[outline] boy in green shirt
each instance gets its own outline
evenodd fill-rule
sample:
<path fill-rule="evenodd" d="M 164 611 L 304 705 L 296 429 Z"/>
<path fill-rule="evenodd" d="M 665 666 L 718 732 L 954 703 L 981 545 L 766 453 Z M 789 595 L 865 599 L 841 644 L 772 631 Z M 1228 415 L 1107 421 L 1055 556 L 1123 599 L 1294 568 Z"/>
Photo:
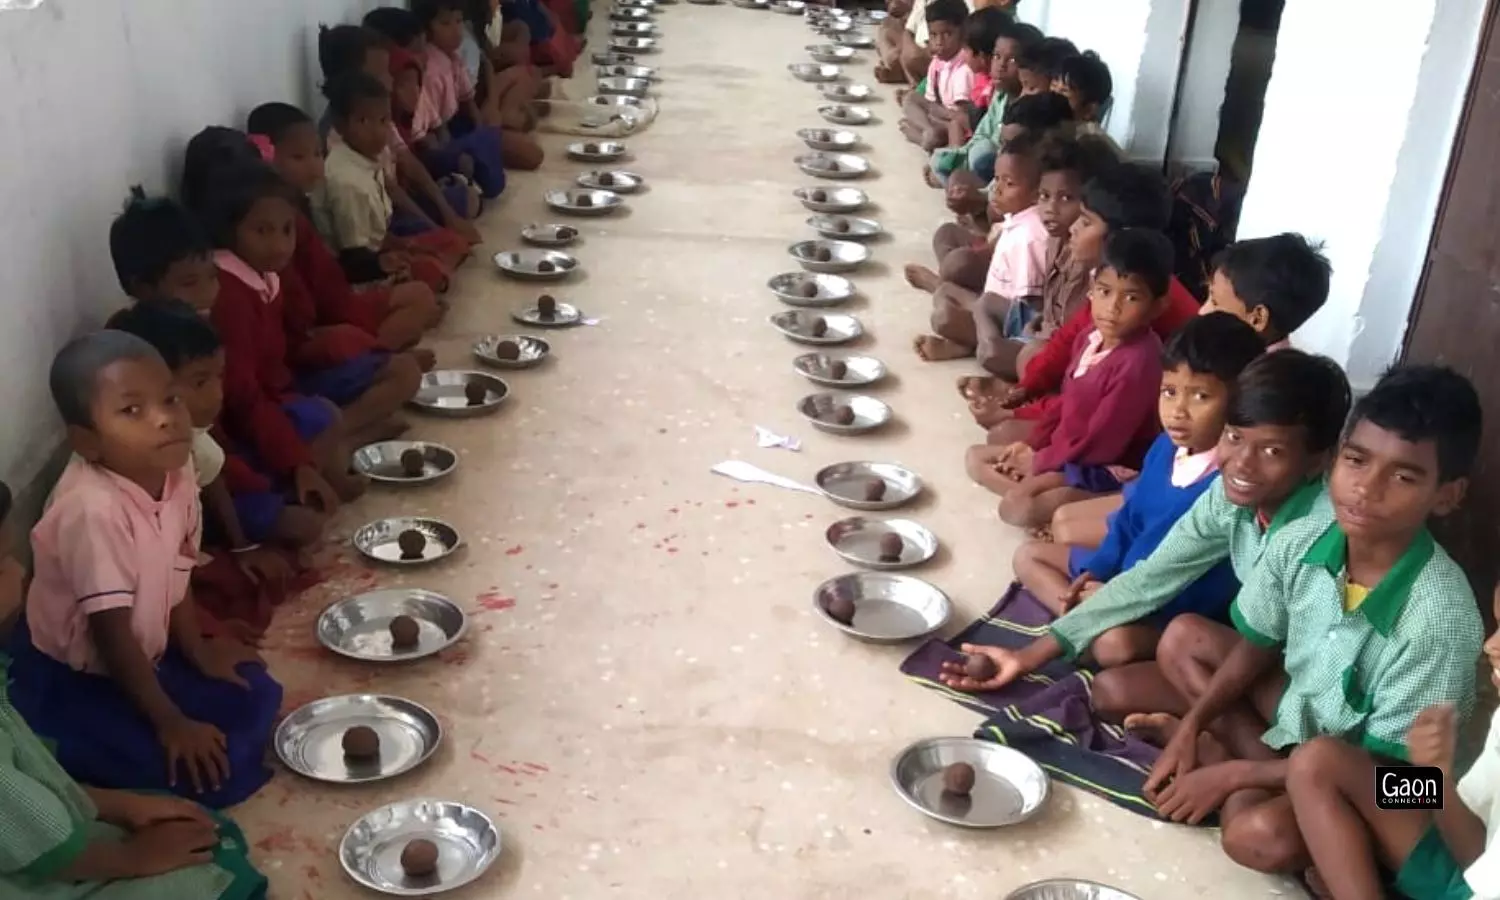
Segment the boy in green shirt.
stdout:
<path fill-rule="evenodd" d="M 1162 689 L 1136 706 L 1155 715 L 1131 717 L 1125 723 L 1164 748 L 1146 783 L 1146 794 L 1172 819 L 1193 823 L 1218 810 L 1225 851 L 1240 864 L 1268 873 L 1305 868 L 1313 855 L 1343 876 L 1358 856 L 1347 832 L 1332 831 L 1326 801 L 1303 817 L 1310 826 L 1299 831 L 1287 754 L 1319 756 L 1330 743 L 1346 749 L 1337 771 L 1373 795 L 1376 759 L 1407 760 L 1406 737 L 1424 708 L 1450 704 L 1461 720 L 1473 710 L 1475 666 L 1483 638 L 1482 621 L 1465 575 L 1425 529 L 1428 517 L 1450 513 L 1461 501 L 1479 445 L 1482 409 L 1472 384 L 1447 368 L 1415 366 L 1391 370 L 1356 406 L 1328 480 L 1333 522 L 1310 516 L 1290 525 L 1269 547 L 1230 610 L 1234 629 L 1189 615 L 1173 620 L 1157 650 Z M 1380 896 L 1356 890 L 1339 890 L 1339 897 Z"/>

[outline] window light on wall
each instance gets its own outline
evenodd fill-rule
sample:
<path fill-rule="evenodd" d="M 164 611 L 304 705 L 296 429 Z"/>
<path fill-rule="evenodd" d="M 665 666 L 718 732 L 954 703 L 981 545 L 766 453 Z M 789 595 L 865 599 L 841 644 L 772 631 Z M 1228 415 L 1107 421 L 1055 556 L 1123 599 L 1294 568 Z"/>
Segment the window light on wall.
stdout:
<path fill-rule="evenodd" d="M 35 9 L 44 3 L 46 0 L 0 0 L 0 11 L 21 10 L 30 10 Z"/>

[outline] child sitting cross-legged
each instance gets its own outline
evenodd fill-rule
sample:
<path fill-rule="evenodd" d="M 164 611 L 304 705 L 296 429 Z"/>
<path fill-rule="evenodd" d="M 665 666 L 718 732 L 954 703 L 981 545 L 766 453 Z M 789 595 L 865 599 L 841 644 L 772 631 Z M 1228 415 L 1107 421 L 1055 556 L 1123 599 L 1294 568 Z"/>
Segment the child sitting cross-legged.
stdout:
<path fill-rule="evenodd" d="M 250 865 L 246 839 L 233 822 L 180 797 L 110 789 L 73 780 L 11 703 L 10 658 L 0 652 L 0 814 L 6 827 L 0 830 L 0 896 L 36 900 L 67 900 L 170 897 L 185 900 L 259 900 L 265 896 L 266 879 Z M 24 602 L 24 569 L 13 555 L 10 528 L 0 524 L 0 628 L 19 611 Z M 10 515 L 11 493 L 0 483 L 0 522 Z"/>
<path fill-rule="evenodd" d="M 361 72 L 347 72 L 324 85 L 334 129 L 341 140 L 330 142 L 321 182 L 313 185 L 310 195 L 313 218 L 324 237 L 335 250 L 350 281 L 360 283 L 412 276 L 440 292 L 446 290 L 453 269 L 468 256 L 468 244 L 456 234 L 438 228 L 401 238 L 396 234 L 399 217 L 411 215 L 410 211 L 397 212 L 385 166 L 386 136 L 391 124 L 390 92 L 377 80 Z"/>
<path fill-rule="evenodd" d="M 1427 839 L 1423 814 L 1360 822 L 1355 801 L 1372 814 L 1376 766 L 1408 762 L 1407 743 L 1424 710 L 1445 705 L 1459 724 L 1474 710 L 1476 664 L 1483 640 L 1483 622 L 1465 572 L 1434 542 L 1428 519 L 1452 512 L 1461 502 L 1481 444 L 1481 404 L 1472 384 L 1451 369 L 1417 365 L 1392 369 L 1355 405 L 1328 479 L 1326 512 L 1290 524 L 1269 546 L 1231 607 L 1232 627 L 1185 614 L 1164 632 L 1155 663 L 1112 670 L 1095 679 L 1095 707 L 1162 748 L 1144 791 L 1170 819 L 1194 823 L 1218 811 L 1225 852 L 1239 864 L 1264 872 L 1299 871 L 1312 860 L 1338 897 L 1377 897 L 1376 859 L 1396 875 L 1406 896 L 1456 898 L 1457 865 Z M 1445 815 L 1438 824 L 1449 853 L 1471 861 L 1477 849 L 1473 831 L 1441 830 L 1458 822 Z"/>
<path fill-rule="evenodd" d="M 955 172 L 968 171 L 973 173 L 981 185 L 992 178 L 995 159 L 1002 140 L 1000 133 L 1008 106 L 1022 95 L 1015 58 L 1022 48 L 1041 40 L 1043 36 L 1038 29 L 1005 16 L 991 25 L 995 43 L 984 55 L 990 62 L 989 76 L 991 84 L 990 100 L 967 140 L 960 144 L 939 148 L 932 153 L 924 176 L 932 186 L 944 185 Z"/>
<path fill-rule="evenodd" d="M 449 268 L 442 260 L 409 254 L 407 262 L 417 278 L 393 284 L 369 282 L 356 291 L 335 255 L 306 212 L 299 210 L 293 267 L 313 297 L 318 325 L 351 324 L 377 338 L 379 348 L 391 352 L 411 349 L 440 318 L 443 310 L 428 280 L 443 285 Z M 253 109 L 246 123 L 250 141 L 269 147 L 269 161 L 288 183 L 306 195 L 318 189 L 324 178 L 324 157 L 315 124 L 303 111 L 289 104 L 269 103 Z M 466 256 L 469 243 L 454 232 L 441 230 L 447 252 Z M 403 194 L 392 192 L 393 203 Z"/>
<path fill-rule="evenodd" d="M 1163 352 L 1163 372 L 1157 409 L 1163 430 L 1149 449 L 1139 477 L 1124 487 L 1124 506 L 1111 518 L 1106 539 L 1096 550 L 1048 542 L 1030 542 L 1017 549 L 1013 564 L 1018 580 L 1055 615 L 1062 615 L 1099 587 L 1148 556 L 1176 522 L 1210 486 L 1218 474 L 1217 449 L 1240 372 L 1263 351 L 1258 337 L 1246 324 L 1221 313 L 1192 320 L 1168 342 Z M 1172 604 L 1155 616 L 1163 622 L 1182 610 L 1218 617 L 1238 587 L 1231 568 L 1225 560 L 1185 589 Z M 1139 630 L 1126 657 L 1149 659 L 1160 631 L 1149 627 Z M 1110 665 L 1125 661 L 1111 656 Z"/>
<path fill-rule="evenodd" d="M 903 136 L 929 152 L 947 143 L 949 121 L 956 115 L 967 118 L 974 86 L 974 74 L 966 59 L 963 30 L 970 11 L 962 0 L 931 0 L 925 8 L 931 62 L 928 69 L 925 93 L 902 89 L 897 92 L 903 115 L 899 128 Z"/>
<path fill-rule="evenodd" d="M 1290 524 L 1314 512 L 1326 515 L 1327 499 L 1322 490 L 1322 477 L 1350 406 L 1350 389 L 1343 371 L 1330 360 L 1295 351 L 1259 356 L 1240 373 L 1229 401 L 1216 455 L 1220 473 L 1143 559 L 1088 592 L 1053 623 L 1048 632 L 1019 651 L 977 646 L 965 651 L 988 654 L 998 666 L 995 678 L 982 684 L 951 670 L 946 683 L 964 690 L 994 690 L 1063 656 L 1111 668 L 1138 660 L 1142 637 L 1159 637 L 1168 620 L 1161 613 L 1177 603 L 1182 592 L 1227 560 L 1241 584 L 1249 579 L 1271 540 Z M 1227 620 L 1225 603 L 1217 614 L 1200 606 L 1198 613 Z"/>
<path fill-rule="evenodd" d="M 234 641 L 205 640 L 187 586 L 197 559 L 202 520 L 191 454 L 193 428 L 171 372 L 150 344 L 123 332 L 102 330 L 69 343 L 53 362 L 48 382 L 75 454 L 52 493 L 46 512 L 31 534 L 36 570 L 27 598 L 25 619 L 11 639 L 13 703 L 39 735 L 55 744 L 56 759 L 73 778 L 97 787 L 178 792 L 215 809 L 244 801 L 271 777 L 263 762 L 283 692 L 251 648 Z"/>
<path fill-rule="evenodd" d="M 1058 505 L 1120 488 L 1113 466 L 1137 467 L 1158 429 L 1155 407 L 1161 381 L 1161 342 L 1150 326 L 1164 308 L 1172 269 L 1172 247 L 1163 234 L 1143 229 L 1130 229 L 1110 234 L 1088 298 L 1095 329 L 1077 340 L 1060 402 L 1027 438 L 1007 446 L 982 445 L 969 449 L 966 462 L 972 478 L 1002 496 L 999 513 L 1007 523 L 1030 529 L 1046 524 Z"/>

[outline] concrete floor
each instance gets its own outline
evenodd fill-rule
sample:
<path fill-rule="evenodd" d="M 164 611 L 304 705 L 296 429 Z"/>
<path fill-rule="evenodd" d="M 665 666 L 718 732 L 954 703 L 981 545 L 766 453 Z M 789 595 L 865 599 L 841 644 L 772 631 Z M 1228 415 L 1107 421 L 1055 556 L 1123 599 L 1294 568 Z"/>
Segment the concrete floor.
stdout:
<path fill-rule="evenodd" d="M 763 286 L 769 276 L 796 268 L 784 247 L 811 234 L 791 190 L 807 182 L 790 162 L 801 146 L 794 129 L 818 124 L 816 91 L 785 73 L 813 40 L 802 20 L 727 6 L 663 6 L 664 51 L 643 61 L 661 68 L 659 121 L 628 144 L 650 188 L 616 217 L 581 221 L 583 276 L 557 293 L 600 319 L 597 326 L 550 334 L 557 357 L 541 369 L 506 376 L 514 395 L 497 417 L 468 421 L 418 419 L 412 435 L 458 448 L 461 470 L 440 487 L 402 492 L 379 489 L 340 517 L 340 541 L 362 521 L 395 513 L 439 515 L 459 526 L 469 545 L 455 560 L 414 574 L 368 568 L 341 551 L 327 582 L 279 614 L 268 655 L 293 707 L 323 695 L 370 690 L 407 696 L 435 709 L 447 731 L 442 751 L 419 772 L 382 786 L 337 790 L 282 773 L 239 813 L 278 899 L 364 897 L 339 869 L 336 842 L 358 814 L 398 798 L 434 796 L 469 801 L 496 817 L 505 834 L 502 860 L 462 897 L 999 898 L 1030 880 L 1067 875 L 1107 881 L 1150 900 L 1298 895 L 1296 887 L 1241 870 L 1218 851 L 1215 832 L 1157 825 L 1062 786 L 1033 823 L 1007 830 L 968 834 L 924 819 L 892 793 L 886 771 L 892 755 L 915 738 L 971 733 L 975 716 L 908 683 L 896 670 L 907 648 L 856 644 L 819 622 L 808 608 L 816 584 L 847 569 L 820 537 L 841 510 L 816 497 L 711 475 L 710 465 L 735 457 L 804 481 L 829 462 L 853 459 L 897 460 L 922 473 L 930 491 L 911 512 L 939 535 L 944 552 L 922 573 L 958 603 L 954 629 L 984 611 L 1005 585 L 1018 533 L 995 520 L 992 499 L 965 480 L 960 452 L 978 436 L 952 386 L 964 366 L 918 363 L 909 344 L 926 319 L 926 302 L 901 282 L 901 264 L 928 256 L 928 236 L 944 216 L 939 196 L 920 184 L 918 151 L 900 141 L 889 90 L 873 105 L 881 121 L 860 131 L 878 174 L 863 182 L 890 237 L 874 245 L 875 261 L 854 275 L 864 297 L 849 305 L 870 332 L 861 345 L 894 369 L 876 392 L 895 408 L 896 422 L 877 436 L 837 439 L 806 427 L 793 404 L 813 388 L 789 368 L 798 350 L 764 322 L 782 307 Z M 468 640 L 440 661 L 379 670 L 336 659 L 316 646 L 311 622 L 328 601 L 373 586 L 422 586 L 459 599 L 474 616 Z M 584 168 L 564 160 L 561 137 L 548 137 L 550 160 L 541 174 L 515 177 L 502 205 L 485 217 L 486 248 L 458 281 L 453 312 L 432 344 L 445 366 L 467 367 L 474 336 L 513 329 L 507 313 L 538 292 L 497 276 L 487 256 L 519 245 L 518 225 L 550 220 L 539 196 Z M 755 447 L 756 424 L 803 439 L 801 453 Z M 873 84 L 863 61 L 855 78 Z"/>

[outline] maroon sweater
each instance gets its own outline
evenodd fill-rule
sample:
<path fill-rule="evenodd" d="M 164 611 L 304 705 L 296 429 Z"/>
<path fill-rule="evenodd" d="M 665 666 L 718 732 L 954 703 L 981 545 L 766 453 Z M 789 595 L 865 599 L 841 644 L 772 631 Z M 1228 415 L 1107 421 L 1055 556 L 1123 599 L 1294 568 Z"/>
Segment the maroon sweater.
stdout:
<path fill-rule="evenodd" d="M 1116 347 L 1079 378 L 1073 374 L 1094 329 L 1090 329 L 1076 336 L 1060 397 L 1033 429 L 1028 443 L 1034 450 L 1033 473 L 1060 471 L 1066 464 L 1107 466 L 1119 464 L 1137 469 L 1159 429 L 1158 402 L 1162 372 L 1160 338 L 1149 328 Z"/>

